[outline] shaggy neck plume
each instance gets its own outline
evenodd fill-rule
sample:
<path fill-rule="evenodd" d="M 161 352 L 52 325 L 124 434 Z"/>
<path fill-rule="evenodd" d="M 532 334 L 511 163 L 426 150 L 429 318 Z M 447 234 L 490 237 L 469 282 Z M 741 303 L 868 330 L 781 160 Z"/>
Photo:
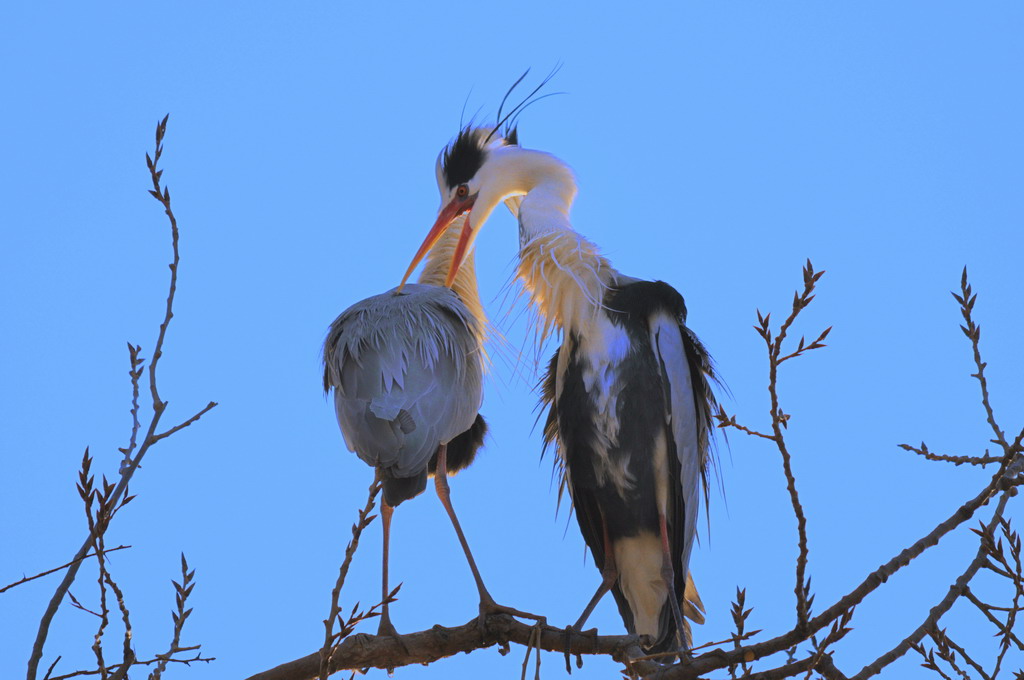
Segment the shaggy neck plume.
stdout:
<path fill-rule="evenodd" d="M 428 253 L 424 267 L 418 280 L 419 283 L 440 286 L 444 285 L 458 240 L 466 217 L 462 216 L 452 222 L 433 249 Z M 480 300 L 477 284 L 474 253 L 470 251 L 457 273 L 451 288 L 457 293 L 472 315 L 478 322 L 478 327 L 483 331 L 486 327 L 486 317 Z"/>
<path fill-rule="evenodd" d="M 592 243 L 573 230 L 568 214 L 576 194 L 576 184 L 571 170 L 555 157 L 534 151 L 525 157 L 523 176 L 529 178 L 519 212 L 520 232 L 520 261 L 517 273 L 531 296 L 531 300 L 544 319 L 543 334 L 547 335 L 553 328 L 571 332 L 582 328 L 593 320 L 600 309 L 605 292 L 615 271 Z"/>

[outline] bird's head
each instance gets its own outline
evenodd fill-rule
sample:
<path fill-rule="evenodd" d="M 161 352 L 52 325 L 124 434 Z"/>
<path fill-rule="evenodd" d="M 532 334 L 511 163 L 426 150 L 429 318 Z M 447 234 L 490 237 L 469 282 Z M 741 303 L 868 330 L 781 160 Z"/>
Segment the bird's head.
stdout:
<path fill-rule="evenodd" d="M 419 263 L 436 244 L 452 221 L 463 214 L 469 213 L 456 248 L 446 285 L 450 286 L 460 265 L 468 253 L 477 233 L 497 205 L 507 198 L 525 193 L 518 190 L 506 169 L 510 152 L 519 148 L 516 128 L 507 129 L 503 134 L 493 127 L 465 127 L 439 154 L 436 165 L 436 172 L 441 203 L 436 221 L 414 257 L 402 281 L 403 286 Z"/>

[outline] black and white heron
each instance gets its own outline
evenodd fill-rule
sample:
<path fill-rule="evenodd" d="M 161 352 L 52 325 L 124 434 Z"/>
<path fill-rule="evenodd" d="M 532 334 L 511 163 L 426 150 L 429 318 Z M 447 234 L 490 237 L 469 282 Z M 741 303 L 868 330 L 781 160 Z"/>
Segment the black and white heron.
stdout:
<path fill-rule="evenodd" d="M 543 400 L 550 408 L 544 435 L 556 448 L 580 529 L 602 575 L 602 583 L 574 627 L 580 630 L 596 603 L 611 589 L 628 632 L 648 637 L 651 652 L 685 650 L 689 644 L 684 614 L 701 623 L 703 607 L 688 575 L 700 499 L 707 497 L 712 417 L 716 403 L 710 384 L 716 379 L 709 354 L 687 325 L 683 297 L 667 283 L 630 278 L 616 271 L 591 242 L 573 230 L 569 215 L 577 190 L 574 174 L 566 164 L 551 154 L 507 143 L 491 128 L 466 128 L 444 149 L 437 170 L 449 192 L 427 242 L 445 232 L 453 218 L 468 212 L 448 276 L 451 281 L 467 263 L 476 236 L 500 201 L 522 196 L 518 214 L 520 246 L 517 273 L 541 318 L 543 333 L 560 332 L 563 341 L 551 360 L 544 383 Z"/>
<path fill-rule="evenodd" d="M 381 506 L 383 533 L 382 580 L 383 605 L 379 633 L 398 636 L 391 622 L 387 605 L 390 529 L 394 507 L 424 491 L 428 475 L 434 475 L 436 491 L 451 520 L 464 551 L 479 592 L 481 617 L 496 611 L 524 616 L 530 615 L 496 604 L 486 589 L 449 497 L 448 477 L 472 463 L 488 429 L 479 411 L 483 394 L 485 317 L 477 289 L 472 259 L 444 286 L 462 223 L 456 220 L 433 248 L 417 284 L 404 285 L 352 305 L 331 324 L 323 349 L 325 393 L 333 389 L 336 416 L 347 446 L 375 470 L 382 481 L 383 499 Z"/>

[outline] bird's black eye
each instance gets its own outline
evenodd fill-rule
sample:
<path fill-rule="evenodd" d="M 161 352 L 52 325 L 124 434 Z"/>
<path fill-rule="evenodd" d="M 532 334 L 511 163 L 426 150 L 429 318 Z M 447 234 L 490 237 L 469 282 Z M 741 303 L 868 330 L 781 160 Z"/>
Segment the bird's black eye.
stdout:
<path fill-rule="evenodd" d="M 465 198 L 468 194 L 468 187 L 466 184 L 462 184 L 457 187 L 456 192 L 456 196 L 459 198 Z"/>

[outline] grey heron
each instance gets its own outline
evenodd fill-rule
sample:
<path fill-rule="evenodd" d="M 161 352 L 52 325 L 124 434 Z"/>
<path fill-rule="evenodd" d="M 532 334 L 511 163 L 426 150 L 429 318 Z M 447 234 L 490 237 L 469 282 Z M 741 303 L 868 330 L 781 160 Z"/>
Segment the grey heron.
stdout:
<path fill-rule="evenodd" d="M 688 649 L 689 642 L 684 615 L 701 623 L 703 607 L 688 574 L 701 496 L 707 499 L 712 417 L 717 402 L 710 386 L 716 379 L 710 356 L 686 323 L 686 308 L 682 296 L 667 283 L 631 278 L 615 270 L 592 243 L 574 230 L 568 216 L 578 188 L 571 168 L 551 154 L 495 141 L 495 129 L 465 127 L 443 151 L 437 169 L 449 191 L 427 243 L 448 228 L 453 215 L 469 210 L 447 278 L 457 277 L 477 235 L 499 202 L 522 196 L 518 216 L 520 246 L 517 272 L 543 322 L 543 333 L 560 332 L 563 341 L 549 363 L 541 399 L 549 408 L 544 437 L 557 448 L 564 484 L 569 490 L 579 527 L 602 575 L 602 583 L 574 627 L 580 629 L 602 596 L 611 589 L 628 632 L 648 636 L 650 652 Z"/>
<path fill-rule="evenodd" d="M 325 393 L 333 389 L 337 420 L 348 448 L 377 470 L 383 489 L 382 612 L 378 634 L 398 635 L 390 620 L 388 576 L 391 519 L 395 507 L 425 490 L 428 475 L 434 475 L 436 492 L 451 520 L 472 571 L 480 598 L 480 615 L 499 612 L 534 618 L 529 614 L 496 604 L 486 589 L 450 499 L 447 476 L 470 465 L 483 441 L 488 426 L 478 411 L 481 406 L 486 319 L 478 295 L 472 259 L 444 286 L 463 219 L 454 221 L 427 253 L 427 262 L 417 284 L 404 285 L 352 305 L 331 323 L 323 349 Z"/>

